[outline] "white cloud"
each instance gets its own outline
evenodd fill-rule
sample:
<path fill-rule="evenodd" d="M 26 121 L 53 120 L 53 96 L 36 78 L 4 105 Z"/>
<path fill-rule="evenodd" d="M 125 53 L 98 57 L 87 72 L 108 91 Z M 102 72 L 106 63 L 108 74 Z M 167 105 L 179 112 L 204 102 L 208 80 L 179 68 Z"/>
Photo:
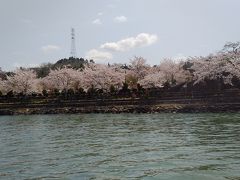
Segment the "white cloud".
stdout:
<path fill-rule="evenodd" d="M 127 17 L 123 16 L 118 16 L 114 18 L 115 23 L 116 22 L 119 23 L 127 22 L 128 18 L 127 20 Z"/>
<path fill-rule="evenodd" d="M 93 49 L 89 50 L 86 54 L 85 58 L 88 59 L 92 59 L 98 61 L 104 61 L 112 59 L 112 54 L 108 52 L 104 51 L 100 51 L 96 49 Z"/>
<path fill-rule="evenodd" d="M 100 12 L 96 15 L 101 16 L 103 15 L 103 12 Z"/>
<path fill-rule="evenodd" d="M 116 42 L 108 42 L 104 44 L 101 45 L 100 48 L 108 50 L 124 52 L 125 51 L 131 50 L 129 49 L 140 47 L 147 46 L 151 45 L 157 41 L 158 39 L 157 35 L 144 33 L 140 33 L 142 34 L 139 34 L 135 37 L 131 37 L 124 39 L 121 40 Z"/>
<path fill-rule="evenodd" d="M 60 50 L 60 47 L 55 45 L 47 45 L 42 47 L 41 46 L 41 50 L 45 53 L 49 53 L 54 52 Z"/>
<path fill-rule="evenodd" d="M 97 25 L 101 25 L 102 24 L 101 20 L 97 18 L 98 19 L 93 20 L 92 23 L 93 24 Z"/>

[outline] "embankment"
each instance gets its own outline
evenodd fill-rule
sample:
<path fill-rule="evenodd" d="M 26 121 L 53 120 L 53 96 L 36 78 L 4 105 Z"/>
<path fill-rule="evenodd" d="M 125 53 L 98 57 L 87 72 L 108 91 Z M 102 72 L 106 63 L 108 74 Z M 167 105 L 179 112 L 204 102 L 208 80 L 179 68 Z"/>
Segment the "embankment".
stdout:
<path fill-rule="evenodd" d="M 0 99 L 0 115 L 7 115 L 30 114 L 55 114 L 68 113 L 72 114 L 77 113 L 150 113 L 173 112 L 191 112 L 189 113 L 198 112 L 236 112 L 240 111 L 240 96 L 236 95 L 231 96 L 219 95 L 212 96 L 186 97 L 182 96 L 176 97 L 170 97 L 134 98 L 110 98 L 82 99 L 78 99 L 73 97 L 69 98 L 54 97 L 50 98 L 46 97 L 35 97 L 13 98 L 7 98 L 5 97 Z"/>

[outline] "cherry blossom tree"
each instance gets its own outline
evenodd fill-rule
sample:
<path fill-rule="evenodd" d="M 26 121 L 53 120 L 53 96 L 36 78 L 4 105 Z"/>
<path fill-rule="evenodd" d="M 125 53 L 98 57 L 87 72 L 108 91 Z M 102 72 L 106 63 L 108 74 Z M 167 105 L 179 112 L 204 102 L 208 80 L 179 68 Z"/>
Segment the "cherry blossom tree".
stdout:
<path fill-rule="evenodd" d="M 169 83 L 170 85 L 174 85 L 183 83 L 189 81 L 191 79 L 190 74 L 189 72 L 183 69 L 183 63 L 181 62 L 176 62 L 172 59 L 165 59 L 160 63 L 159 67 L 159 71 L 162 72 L 164 81 Z"/>
<path fill-rule="evenodd" d="M 36 74 L 33 70 L 27 69 L 17 69 L 14 73 L 13 75 L 10 75 L 6 77 L 6 81 L 3 81 L 2 83 L 5 89 L 8 91 L 12 90 L 13 91 L 17 93 L 20 93 L 29 94 L 33 92 L 38 92 L 38 89 L 36 88 L 38 83 L 38 79 L 36 78 Z"/>
<path fill-rule="evenodd" d="M 121 87 L 125 77 L 124 71 L 119 70 L 121 69 L 117 69 L 114 67 L 109 67 L 105 65 L 101 64 L 100 64 L 91 63 L 87 66 L 81 71 L 66 67 L 61 69 L 53 70 L 50 71 L 49 75 L 42 79 L 40 83 L 42 89 L 52 90 L 57 89 L 61 91 L 65 89 L 72 89 L 77 90 L 78 88 L 82 88 L 86 90 L 93 87 L 97 89 L 102 89 L 107 92 L 112 84 L 117 90 Z"/>
<path fill-rule="evenodd" d="M 149 66 L 146 62 L 146 59 L 142 58 L 144 57 L 139 57 L 135 56 L 131 61 L 130 59 L 130 67 L 132 68 L 130 68 L 133 72 L 137 79 L 140 80 L 144 78 L 148 73 L 149 68 L 150 70 L 150 64 Z"/>
<path fill-rule="evenodd" d="M 240 42 L 239 41 L 237 42 L 228 42 L 224 45 L 223 50 L 223 52 L 235 53 L 236 54 L 239 52 L 240 48 Z"/>
<path fill-rule="evenodd" d="M 6 80 L 4 80 L 0 78 L 0 90 L 2 94 L 6 94 L 9 90 L 9 86 L 7 86 Z"/>
<path fill-rule="evenodd" d="M 165 84 L 164 74 L 161 72 L 155 72 L 157 73 L 152 73 L 145 76 L 144 79 L 141 80 L 140 79 L 139 84 L 145 88 L 158 88 L 163 87 L 164 82 Z"/>
<path fill-rule="evenodd" d="M 93 87 L 97 89 L 101 89 L 105 91 L 109 91 L 111 85 L 118 89 L 122 86 L 122 84 L 124 81 L 125 76 L 124 72 L 119 70 L 114 67 L 109 67 L 105 65 L 101 64 L 93 64 L 90 66 L 85 68 L 83 72 L 85 78 L 84 79 L 86 87 Z"/>
<path fill-rule="evenodd" d="M 220 53 L 216 55 L 211 55 L 207 57 L 200 57 L 194 58 L 192 59 L 193 65 L 192 69 L 194 70 L 194 78 L 195 84 L 206 80 L 222 80 L 224 84 L 232 84 L 232 79 L 235 77 L 240 78 L 240 56 L 239 54 L 231 53 Z"/>
<path fill-rule="evenodd" d="M 64 90 L 72 89 L 76 90 L 80 87 L 84 85 L 83 84 L 84 79 L 83 74 L 81 71 L 70 68 L 64 67 L 64 68 L 53 70 L 51 70 L 49 74 L 44 78 L 42 79 L 40 84 L 41 84 L 42 89 L 48 90 L 52 90 L 57 89 L 61 91 Z"/>

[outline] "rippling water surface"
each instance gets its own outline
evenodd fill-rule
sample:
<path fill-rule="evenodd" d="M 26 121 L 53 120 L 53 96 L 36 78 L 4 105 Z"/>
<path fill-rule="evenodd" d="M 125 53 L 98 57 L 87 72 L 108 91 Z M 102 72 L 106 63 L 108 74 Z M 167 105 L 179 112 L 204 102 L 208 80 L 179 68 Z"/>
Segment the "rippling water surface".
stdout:
<path fill-rule="evenodd" d="M 214 179 L 219 180 L 223 179 L 240 180 L 240 114 L 228 114 L 121 114 L 117 115 L 105 114 L 63 115 L 11 116 L 0 116 L 0 179 L 183 179 L 181 180 L 200 179 L 209 180 Z"/>

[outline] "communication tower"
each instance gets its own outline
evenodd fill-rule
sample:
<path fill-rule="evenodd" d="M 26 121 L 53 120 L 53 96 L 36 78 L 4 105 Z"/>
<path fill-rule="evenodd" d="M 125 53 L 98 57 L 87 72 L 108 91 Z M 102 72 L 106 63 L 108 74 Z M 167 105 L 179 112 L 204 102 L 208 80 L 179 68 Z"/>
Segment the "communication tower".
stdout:
<path fill-rule="evenodd" d="M 71 57 L 76 58 L 76 51 L 75 36 L 75 32 L 74 28 L 71 28 L 71 52 L 70 53 Z"/>

